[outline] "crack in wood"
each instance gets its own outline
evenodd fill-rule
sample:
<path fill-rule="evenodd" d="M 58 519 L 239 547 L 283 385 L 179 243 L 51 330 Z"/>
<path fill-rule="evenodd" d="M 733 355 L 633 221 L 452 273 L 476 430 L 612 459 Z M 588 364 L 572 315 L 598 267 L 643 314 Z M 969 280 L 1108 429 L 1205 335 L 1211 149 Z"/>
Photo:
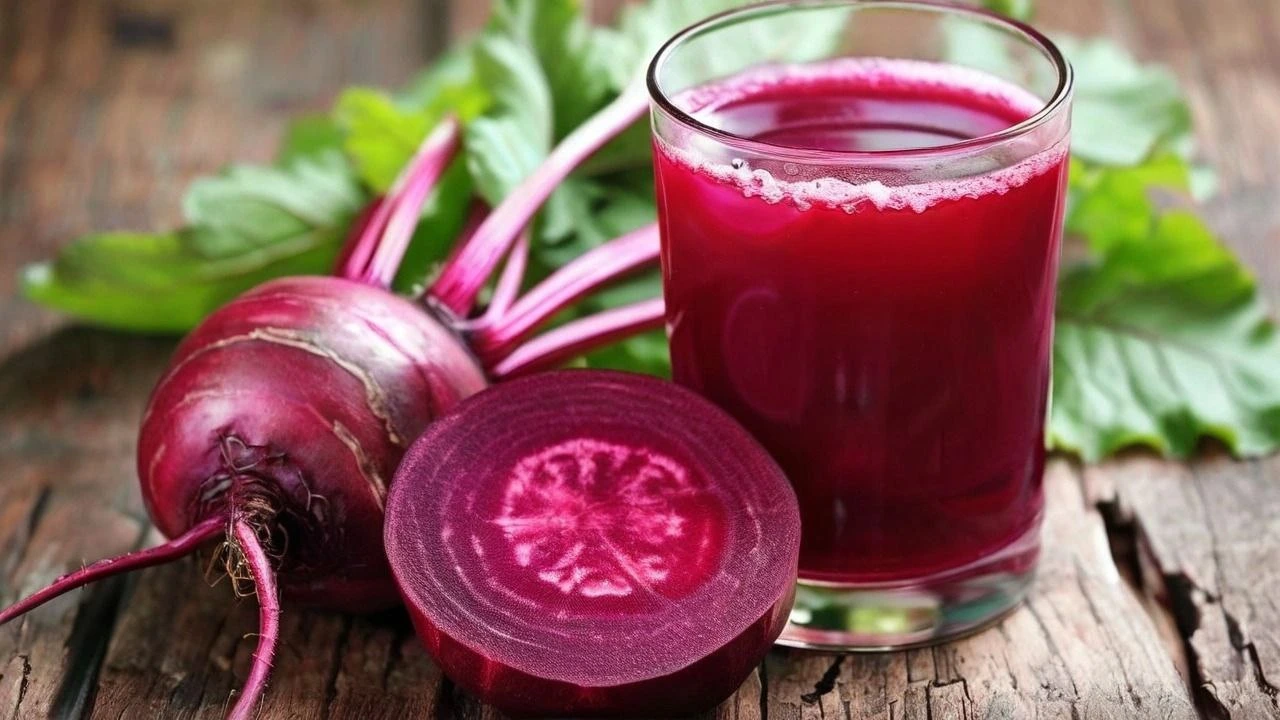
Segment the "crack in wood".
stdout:
<path fill-rule="evenodd" d="M 91 585 L 74 619 L 71 634 L 66 644 L 68 663 L 54 696 L 51 711 L 52 717 L 69 718 L 85 716 L 92 708 L 99 673 L 121 609 L 121 603 L 130 580 L 125 577 L 113 577 Z"/>
<path fill-rule="evenodd" d="M 380 677 L 381 685 L 384 689 L 390 689 L 393 675 L 405 663 L 404 648 L 407 643 L 417 644 L 419 640 L 411 624 L 406 622 L 401 618 L 395 625 L 387 660 Z"/>
<path fill-rule="evenodd" d="M 1222 479 L 1215 477 L 1212 467 L 1204 473 L 1193 471 L 1164 472 L 1169 467 L 1150 459 L 1128 460 L 1110 468 L 1105 496 L 1096 500 L 1111 535 L 1130 535 L 1138 561 L 1148 561 L 1152 571 L 1137 574 L 1136 592 L 1155 601 L 1172 617 L 1185 663 L 1188 684 L 1200 715 L 1220 719 L 1251 717 L 1259 708 L 1249 702 L 1248 691 L 1236 686 L 1246 678 L 1269 702 L 1271 715 L 1280 717 L 1277 688 L 1268 680 L 1255 643 L 1250 640 L 1243 625 L 1229 607 L 1225 594 L 1232 586 L 1225 572 L 1227 563 L 1216 524 L 1209 511 L 1214 498 L 1208 496 L 1205 485 Z M 1183 522 L 1193 523 L 1206 533 L 1209 573 L 1215 588 L 1206 587 L 1194 577 L 1202 572 L 1185 569 L 1177 556 L 1169 557 L 1168 537 L 1159 546 L 1150 536 L 1143 514 L 1150 489 L 1142 484 L 1154 479 L 1160 493 L 1168 493 L 1182 482 L 1196 502 L 1191 510 L 1197 517 L 1181 517 Z M 1236 653 L 1233 659 L 1205 653 L 1225 645 Z M 1155 527 L 1156 531 L 1177 537 L 1178 527 Z M 1226 670 L 1220 663 L 1233 662 L 1234 670 Z M 1264 482 L 1253 466 L 1254 482 Z M 1221 618 L 1220 632 L 1214 630 L 1216 619 Z M 1121 498 L 1126 494 L 1133 495 L 1126 501 Z M 1131 508 L 1124 503 L 1137 503 Z"/>
<path fill-rule="evenodd" d="M 46 485 L 41 488 L 26 519 L 26 530 L 24 540 L 21 546 L 17 548 L 16 556 L 25 555 L 30 539 L 34 536 L 40 521 L 47 511 L 52 493 L 52 489 Z"/>
<path fill-rule="evenodd" d="M 343 670 L 343 659 L 348 648 L 354 620 L 349 616 L 344 616 L 335 645 L 334 650 L 331 669 L 325 681 L 324 690 L 324 703 L 321 713 L 322 720 L 329 720 L 331 711 L 338 694 L 338 682 Z"/>
<path fill-rule="evenodd" d="M 1205 681 L 1197 663 L 1193 662 L 1197 654 L 1190 640 L 1200 623 L 1198 615 L 1200 611 L 1192 598 L 1193 591 L 1209 599 L 1212 594 L 1196 585 L 1190 577 L 1184 574 L 1161 573 L 1162 588 L 1149 587 L 1140 568 L 1143 548 L 1148 546 L 1134 517 L 1121 504 L 1117 497 L 1097 499 L 1094 503 L 1105 525 L 1112 554 L 1118 566 L 1128 566 L 1129 572 L 1121 574 L 1137 595 L 1148 597 L 1161 604 L 1173 619 L 1178 631 L 1182 654 L 1188 661 L 1184 663 L 1188 673 L 1187 682 L 1191 688 L 1204 687 Z M 1225 716 L 1226 708 L 1220 708 L 1220 712 L 1212 712 L 1205 705 L 1208 700 L 1203 693 L 1192 693 L 1200 714 L 1207 717 Z M 1153 615 L 1151 607 L 1144 603 L 1144 607 L 1155 623 L 1161 619 Z"/>
<path fill-rule="evenodd" d="M 812 691 L 801 695 L 801 700 L 806 703 L 811 704 L 817 703 L 821 697 L 833 691 L 842 666 L 846 658 L 846 655 L 838 655 L 814 686 Z"/>
<path fill-rule="evenodd" d="M 769 660 L 767 657 L 759 666 L 761 689 L 759 700 L 759 710 L 761 720 L 768 720 L 769 714 L 769 683 L 768 666 Z"/>
<path fill-rule="evenodd" d="M 20 712 L 28 690 L 32 668 L 29 654 L 22 654 L 18 656 L 22 664 L 17 697 L 13 709 L 12 720 L 18 720 L 24 716 Z M 0 678 L 4 677 L 0 674 Z"/>
<path fill-rule="evenodd" d="M 452 719 L 457 717 L 456 704 L 454 701 L 454 687 L 452 681 L 446 676 L 442 675 L 440 680 L 439 693 L 435 701 L 431 717 L 436 718 L 447 718 Z"/>
<path fill-rule="evenodd" d="M 52 495 L 52 488 L 46 485 L 41 487 L 25 518 L 23 529 L 12 553 L 5 558 L 0 570 L 4 576 L 8 576 L 27 553 L 31 540 L 35 535 L 40 522 L 43 518 L 49 506 L 49 502 Z M 19 583 L 13 583 L 12 587 L 19 590 Z"/>
<path fill-rule="evenodd" d="M 1277 704 L 1277 687 L 1267 679 L 1259 657 L 1256 645 L 1253 641 L 1246 641 L 1238 619 L 1226 608 L 1225 604 L 1218 603 L 1218 607 L 1223 615 L 1231 645 L 1246 658 L 1251 666 L 1253 676 L 1260 690 L 1271 698 L 1272 702 L 1280 711 L 1280 704 Z"/>
<path fill-rule="evenodd" d="M 1170 573 L 1163 575 L 1169 605 L 1177 625 L 1184 652 L 1188 659 L 1189 682 L 1193 688 L 1199 690 L 1192 695 L 1202 716 L 1213 718 L 1228 718 L 1231 713 L 1212 690 L 1213 682 L 1205 676 L 1198 659 L 1198 653 L 1191 639 L 1202 624 L 1200 616 L 1208 605 L 1214 604 L 1209 593 L 1198 587 L 1190 577 L 1182 573 Z M 1197 602 L 1196 596 L 1201 598 L 1202 602 Z"/>

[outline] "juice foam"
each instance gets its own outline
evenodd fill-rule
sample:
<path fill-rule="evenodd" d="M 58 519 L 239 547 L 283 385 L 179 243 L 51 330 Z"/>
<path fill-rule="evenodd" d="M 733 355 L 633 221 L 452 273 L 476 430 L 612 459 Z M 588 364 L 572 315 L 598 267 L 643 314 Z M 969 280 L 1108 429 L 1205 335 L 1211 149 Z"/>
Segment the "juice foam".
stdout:
<path fill-rule="evenodd" d="M 723 117 L 724 109 L 782 94 L 801 97 L 828 94 L 906 100 L 923 97 L 979 109 L 997 123 L 994 133 L 1017 125 L 1035 116 L 1045 104 L 1027 90 L 987 73 L 970 68 L 916 60 L 876 58 L 843 58 L 816 64 L 759 67 L 718 84 L 691 89 L 674 98 L 675 105 L 699 121 L 735 135 L 743 131 L 732 126 L 732 119 Z M 894 170 L 881 168 L 878 174 L 889 178 L 860 180 L 832 175 L 796 180 L 778 177 L 773 170 L 739 159 L 727 163 L 700 153 L 697 148 L 681 148 L 660 142 L 660 150 L 695 171 L 736 186 L 748 197 L 758 197 L 769 203 L 788 202 L 803 210 L 815 205 L 853 212 L 860 204 L 869 203 L 878 209 L 911 209 L 919 213 L 939 202 L 1004 193 L 1058 167 L 1066 153 L 1065 143 L 1034 154 L 1014 164 L 960 178 L 914 182 L 907 178 L 894 178 Z M 842 153 L 842 149 L 809 142 L 797 144 L 778 141 L 776 130 L 761 138 L 745 132 L 742 138 L 768 144 L 772 153 L 798 150 L 807 157 L 812 150 Z M 972 133 L 948 139 L 960 143 L 988 133 Z M 892 150 L 910 151 L 922 149 L 905 145 Z M 862 160 L 874 165 L 874 157 Z"/>

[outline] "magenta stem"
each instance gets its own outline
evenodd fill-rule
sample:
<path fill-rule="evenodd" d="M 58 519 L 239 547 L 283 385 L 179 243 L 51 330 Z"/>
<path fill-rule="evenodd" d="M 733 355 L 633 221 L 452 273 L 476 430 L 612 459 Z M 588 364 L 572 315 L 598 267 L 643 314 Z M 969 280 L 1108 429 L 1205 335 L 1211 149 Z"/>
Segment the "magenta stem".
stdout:
<path fill-rule="evenodd" d="M 394 208 L 395 197 L 390 193 L 375 201 L 364 225 L 360 227 L 359 234 L 353 242 L 349 242 L 351 248 L 344 261 L 335 274 L 340 277 L 353 280 L 363 280 L 365 272 L 390 215 Z"/>
<path fill-rule="evenodd" d="M 226 716 L 227 720 L 250 720 L 255 716 L 269 677 L 278 641 L 280 611 L 275 572 L 258 538 L 255 528 L 245 521 L 237 519 L 232 524 L 232 535 L 253 577 L 259 608 L 259 638 L 249 675 L 236 702 Z"/>
<path fill-rule="evenodd" d="M 516 239 L 557 186 L 579 165 L 597 150 L 643 116 L 647 106 L 647 97 L 643 84 L 633 83 L 620 96 L 573 131 L 554 149 L 537 169 L 492 212 L 476 233 L 446 265 L 429 290 L 429 294 L 461 318 L 470 313 L 479 292 Z"/>
<path fill-rule="evenodd" d="M 515 301 L 523 284 L 527 266 L 530 244 L 529 234 L 526 232 L 521 234 L 511 251 L 494 290 L 493 296 L 481 324 L 497 323 L 506 316 Z"/>
<path fill-rule="evenodd" d="M 479 327 L 473 332 L 471 344 L 483 361 L 490 366 L 498 364 L 532 333 L 578 299 L 630 273 L 656 262 L 661 251 L 657 224 L 651 224 L 596 247 L 558 270 L 530 291 L 504 314 L 495 316 L 493 324 Z"/>
<path fill-rule="evenodd" d="M 179 537 L 154 547 L 95 562 L 77 571 L 63 575 L 44 588 L 0 611 L 0 625 L 26 613 L 70 591 L 95 581 L 123 573 L 170 562 L 190 554 L 208 541 L 222 534 L 225 527 L 225 518 L 215 517 L 204 520 Z"/>
<path fill-rule="evenodd" d="M 389 287 L 411 241 L 425 202 L 443 174 L 458 153 L 460 146 L 461 128 L 456 118 L 449 116 L 442 120 L 425 139 L 384 198 L 376 203 L 337 273 L 342 277 L 382 287 Z"/>
<path fill-rule="evenodd" d="M 341 251 L 335 261 L 332 274 L 341 277 L 351 277 L 357 274 L 367 261 L 368 248 L 364 238 L 370 226 L 376 222 L 382 214 L 387 200 L 386 196 L 379 196 L 370 201 L 360 212 L 349 229 Z M 363 261 L 358 262 L 354 259 L 358 252 L 366 255 Z M 385 216 L 378 225 L 385 226 Z"/>
<path fill-rule="evenodd" d="M 662 327 L 664 320 L 664 304 L 660 297 L 612 309 L 568 323 L 544 334 L 519 347 L 490 371 L 495 379 L 502 380 L 553 368 L 572 358 L 594 349 L 605 346 L 642 332 Z"/>

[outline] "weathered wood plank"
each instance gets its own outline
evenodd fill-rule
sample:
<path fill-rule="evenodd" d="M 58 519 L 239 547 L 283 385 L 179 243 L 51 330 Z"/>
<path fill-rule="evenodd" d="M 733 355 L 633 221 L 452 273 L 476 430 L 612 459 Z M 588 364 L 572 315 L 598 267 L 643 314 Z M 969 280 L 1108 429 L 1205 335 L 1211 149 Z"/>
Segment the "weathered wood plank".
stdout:
<path fill-rule="evenodd" d="M 127 611 L 122 614 L 102 670 L 92 717 L 114 720 L 119 717 L 164 717 L 219 718 L 248 669 L 256 638 L 256 604 L 251 597 L 237 602 L 225 581 L 210 589 L 197 564 L 189 563 L 145 573 L 125 600 Z M 285 609 L 281 631 L 283 643 L 261 714 L 263 718 L 287 717 L 300 719 L 355 718 L 373 720 L 431 716 L 444 691 L 442 678 L 417 641 L 406 618 L 399 613 L 363 618 Z"/>
<path fill-rule="evenodd" d="M 1146 577 L 1147 584 L 1168 597 L 1188 645 L 1201 702 L 1212 717 L 1247 718 L 1280 717 L 1277 693 L 1280 676 L 1280 571 L 1280 495 L 1274 481 L 1280 471 L 1280 462 L 1238 463 L 1221 456 L 1188 466 L 1136 455 L 1086 472 L 1090 492 L 1097 502 L 1114 503 L 1117 516 L 1134 526 L 1142 550 L 1154 571 Z"/>
<path fill-rule="evenodd" d="M 121 418 L 138 418 L 146 393 L 168 349 L 168 343 L 80 330 L 65 331 L 0 363 L 0 465 L 20 470 L 0 484 L 0 503 L 12 524 L 4 526 L 5 571 L 0 580 L 0 599 L 7 602 L 46 583 L 82 561 L 128 550 L 140 542 L 147 522 L 136 513 L 140 503 L 132 476 L 133 432 Z M 118 581 L 68 596 L 0 630 L 0 657 L 7 662 L 0 678 L 0 708 L 12 718 L 37 717 L 83 705 L 105 648 L 123 586 Z"/>
<path fill-rule="evenodd" d="M 1058 460 L 1047 471 L 1047 509 L 1042 566 L 1029 602 L 994 628 L 967 639 L 934 648 L 883 655 L 841 657 L 799 652 L 773 660 L 768 666 L 768 717 L 776 719 L 821 717 L 874 718 L 1192 718 L 1197 716 L 1181 678 L 1135 594 L 1121 579 L 1113 564 L 1102 517 L 1082 497 L 1079 476 L 1067 463 Z"/>

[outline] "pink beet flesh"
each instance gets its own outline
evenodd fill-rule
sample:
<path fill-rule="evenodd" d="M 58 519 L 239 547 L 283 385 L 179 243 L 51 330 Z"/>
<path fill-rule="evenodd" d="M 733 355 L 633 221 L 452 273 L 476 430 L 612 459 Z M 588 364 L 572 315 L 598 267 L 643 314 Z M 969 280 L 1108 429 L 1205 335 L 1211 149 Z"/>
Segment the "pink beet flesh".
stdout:
<path fill-rule="evenodd" d="M 205 518 L 249 511 L 251 520 L 269 531 L 277 552 L 281 591 L 294 601 L 347 611 L 368 611 L 392 606 L 396 597 L 383 554 L 380 533 L 387 484 L 407 447 L 433 419 L 485 385 L 483 374 L 457 338 L 417 306 L 381 289 L 342 279 L 298 277 L 272 281 L 240 297 L 214 313 L 184 340 L 151 398 L 140 432 L 138 466 L 144 498 L 156 526 L 173 538 Z"/>
<path fill-rule="evenodd" d="M 447 674 L 462 687 L 511 714 L 527 716 L 674 716 L 705 711 L 731 694 L 761 660 L 784 625 L 790 609 L 799 548 L 799 512 L 791 487 L 771 458 L 741 427 L 707 401 L 673 384 L 645 376 L 599 371 L 560 371 L 513 381 L 475 395 L 436 423 L 413 445 L 398 471 L 388 500 L 385 540 L 392 571 L 422 639 Z"/>

